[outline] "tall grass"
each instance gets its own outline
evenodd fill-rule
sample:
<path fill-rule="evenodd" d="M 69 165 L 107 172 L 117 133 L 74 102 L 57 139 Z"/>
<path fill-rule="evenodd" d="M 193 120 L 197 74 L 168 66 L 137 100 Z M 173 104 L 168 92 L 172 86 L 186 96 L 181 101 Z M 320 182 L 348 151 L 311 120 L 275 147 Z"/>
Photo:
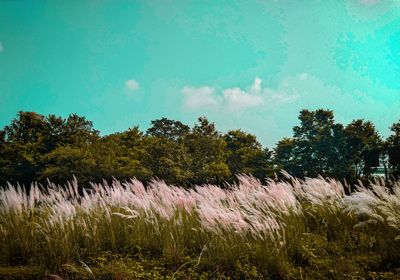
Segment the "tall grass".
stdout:
<path fill-rule="evenodd" d="M 187 256 L 191 256 L 200 265 L 220 267 L 228 271 L 240 259 L 249 258 L 263 274 L 273 277 L 282 277 L 289 273 L 290 268 L 304 262 L 303 241 L 308 233 L 315 232 L 326 235 L 329 240 L 350 239 L 368 248 L 374 247 L 382 253 L 385 261 L 396 263 L 400 255 L 400 182 L 393 182 L 390 189 L 381 181 L 372 182 L 367 186 L 359 185 L 356 192 L 346 196 L 343 184 L 334 180 L 319 178 L 301 180 L 289 177 L 284 181 L 277 182 L 270 180 L 264 186 L 253 177 L 239 176 L 239 182 L 224 189 L 213 185 L 198 186 L 189 190 L 174 186 L 170 186 L 161 181 L 154 181 L 146 186 L 136 180 L 124 183 L 115 181 L 111 184 L 94 184 L 91 189 L 79 192 L 77 182 L 73 181 L 64 186 L 57 186 L 50 183 L 46 188 L 33 184 L 28 192 L 19 186 L 7 186 L 0 190 L 0 263 L 4 265 L 22 265 L 33 264 L 56 270 L 61 265 L 90 259 L 105 251 L 134 254 L 139 252 L 154 257 L 162 257 L 169 263 L 178 267 L 185 263 Z"/>

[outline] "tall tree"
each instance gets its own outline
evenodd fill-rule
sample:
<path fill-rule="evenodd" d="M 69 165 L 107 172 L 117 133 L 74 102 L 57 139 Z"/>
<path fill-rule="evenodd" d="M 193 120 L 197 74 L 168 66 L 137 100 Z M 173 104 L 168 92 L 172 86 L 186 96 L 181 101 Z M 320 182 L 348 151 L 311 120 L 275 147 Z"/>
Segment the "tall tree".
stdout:
<path fill-rule="evenodd" d="M 299 162 L 298 163 L 299 159 L 295 157 L 296 141 L 292 138 L 284 138 L 279 141 L 273 151 L 273 159 L 275 166 L 278 170 L 284 170 L 295 176 L 299 177 L 304 176 L 303 171 Z"/>
<path fill-rule="evenodd" d="M 71 114 L 65 121 L 60 133 L 62 136 L 62 144 L 78 145 L 83 144 L 91 144 L 99 139 L 99 132 L 93 128 L 93 123 L 85 118 L 76 114 Z"/>
<path fill-rule="evenodd" d="M 36 178 L 40 180 L 50 179 L 58 183 L 62 183 L 70 179 L 75 175 L 81 184 L 86 184 L 90 181 L 102 181 L 102 175 L 97 167 L 92 145 L 100 140 L 99 132 L 93 128 L 93 123 L 85 118 L 76 114 L 70 114 L 65 120 L 52 115 L 48 116 L 46 120 L 50 128 L 47 138 L 53 141 L 50 146 L 55 148 L 42 156 L 43 167 Z"/>
<path fill-rule="evenodd" d="M 400 177 L 400 121 L 398 122 L 393 124 L 391 127 L 392 134 L 389 136 L 386 142 L 387 148 L 388 149 L 389 161 L 392 172 L 393 177 Z"/>
<path fill-rule="evenodd" d="M 271 154 L 267 149 L 263 149 L 262 145 L 257 140 L 256 136 L 242 131 L 240 129 L 228 131 L 224 136 L 226 147 L 227 158 L 226 163 L 228 164 L 231 174 L 235 175 L 243 173 L 246 174 L 251 174 L 260 179 L 265 179 L 266 176 L 272 175 L 272 166 L 270 160 Z"/>
<path fill-rule="evenodd" d="M 371 175 L 372 167 L 379 166 L 379 155 L 382 142 L 379 135 L 374 126 L 370 121 L 365 121 L 361 119 L 357 119 L 348 124 L 345 129 L 346 143 L 346 151 L 344 151 L 346 158 L 352 164 L 349 168 L 353 173 L 356 178 L 358 178 L 362 175 L 367 176 Z"/>
<path fill-rule="evenodd" d="M 191 134 L 187 137 L 186 142 L 189 149 L 189 152 L 192 156 L 192 162 L 191 169 L 194 175 L 191 182 L 197 184 L 206 183 L 221 183 L 230 177 L 231 174 L 228 166 L 225 161 L 227 157 L 225 148 L 226 144 L 220 132 L 217 131 L 214 123 L 209 122 L 206 117 L 200 117 L 197 124 L 193 128 Z"/>
<path fill-rule="evenodd" d="M 302 110 L 299 115 L 300 125 L 293 127 L 293 139 L 284 139 L 279 142 L 275 150 L 275 161 L 277 165 L 292 171 L 296 176 L 303 177 L 303 176 L 314 177 L 319 175 L 337 177 L 344 175 L 343 172 L 346 168 L 346 162 L 342 153 L 345 145 L 345 139 L 342 125 L 335 123 L 333 112 L 329 110 L 318 109 L 314 111 Z"/>
<path fill-rule="evenodd" d="M 302 171 L 305 176 L 314 177 L 318 175 L 329 176 L 335 176 L 338 166 L 342 161 L 343 157 L 341 151 L 343 136 L 342 138 L 343 125 L 335 123 L 333 112 L 329 110 L 319 109 L 315 111 L 302 110 L 299 115 L 300 125 L 293 128 L 294 136 L 297 146 L 295 150 L 295 155 L 301 165 Z"/>
<path fill-rule="evenodd" d="M 2 183 L 3 184 L 7 181 L 14 183 L 18 182 L 25 185 L 29 185 L 32 181 L 36 179 L 41 167 L 41 157 L 44 152 L 47 152 L 46 145 L 46 139 L 49 132 L 50 128 L 44 116 L 33 112 L 21 112 L 18 113 L 17 118 L 13 119 L 10 125 L 5 126 L 2 132 L 2 147 L 0 150 L 1 155 L 0 168 Z"/>
<path fill-rule="evenodd" d="M 179 140 L 183 138 L 189 133 L 190 129 L 190 127 L 184 124 L 179 121 L 172 120 L 165 118 L 155 120 L 151 121 L 151 127 L 147 130 L 146 134 L 151 136 L 158 137 L 166 138 L 172 140 Z"/>
<path fill-rule="evenodd" d="M 145 139 L 146 153 L 143 159 L 144 164 L 148 169 L 152 171 L 153 176 L 164 180 L 169 183 L 173 184 L 188 185 L 188 183 L 193 174 L 190 169 L 191 161 L 192 160 L 185 142 L 189 134 L 190 127 L 178 121 L 162 118 L 151 122 L 151 127 L 147 130 Z"/>
<path fill-rule="evenodd" d="M 126 131 L 105 136 L 99 141 L 91 145 L 94 152 L 94 157 L 98 168 L 102 174 L 103 179 L 110 180 L 114 178 L 121 180 L 127 180 L 133 177 L 145 181 L 149 179 L 153 175 L 152 171 L 145 166 L 144 162 L 144 158 L 147 154 L 146 147 L 144 141 L 144 136 L 137 126 L 135 126 Z"/>

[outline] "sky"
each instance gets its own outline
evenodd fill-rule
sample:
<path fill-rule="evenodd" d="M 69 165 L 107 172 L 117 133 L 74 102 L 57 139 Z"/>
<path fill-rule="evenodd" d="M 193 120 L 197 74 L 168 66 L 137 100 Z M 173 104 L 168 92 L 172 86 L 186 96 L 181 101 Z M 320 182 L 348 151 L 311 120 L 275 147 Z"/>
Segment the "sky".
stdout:
<path fill-rule="evenodd" d="M 72 113 L 86 116 L 103 135 L 124 130 L 136 125 L 146 131 L 151 121 L 163 117 L 178 120 L 193 127 L 199 116 L 207 116 L 223 132 L 238 128 L 256 135 L 263 145 L 273 147 L 277 141 L 292 134 L 292 127 L 297 124 L 300 109 L 314 110 L 320 108 L 334 110 L 336 121 L 345 124 L 360 118 L 373 121 L 383 138 L 390 134 L 389 126 L 400 119 L 400 0 L 319 0 L 209 1 L 0 1 L 0 127 L 9 124 L 19 111 L 34 111 L 44 115 L 53 114 L 65 117 Z"/>

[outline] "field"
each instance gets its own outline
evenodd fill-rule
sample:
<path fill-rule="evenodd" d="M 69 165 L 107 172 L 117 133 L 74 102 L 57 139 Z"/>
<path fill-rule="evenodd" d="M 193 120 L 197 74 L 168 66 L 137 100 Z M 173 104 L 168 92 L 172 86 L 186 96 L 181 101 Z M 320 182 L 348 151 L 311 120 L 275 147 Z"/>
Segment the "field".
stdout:
<path fill-rule="evenodd" d="M 10 185 L 0 190 L 0 279 L 108 279 L 387 279 L 400 279 L 400 182 L 371 181 L 368 185 L 351 186 L 355 191 L 348 195 L 350 187 L 334 180 L 319 178 L 301 180 L 288 176 L 280 182 L 269 181 L 264 185 L 252 177 L 240 176 L 238 184 L 221 187 L 208 185 L 187 189 L 167 185 L 160 181 L 154 181 L 145 186 L 137 180 L 92 185 L 92 189 L 80 189 L 76 181 L 71 182 L 64 186 L 49 185 L 45 188 L 33 184 L 28 193 L 20 187 Z"/>

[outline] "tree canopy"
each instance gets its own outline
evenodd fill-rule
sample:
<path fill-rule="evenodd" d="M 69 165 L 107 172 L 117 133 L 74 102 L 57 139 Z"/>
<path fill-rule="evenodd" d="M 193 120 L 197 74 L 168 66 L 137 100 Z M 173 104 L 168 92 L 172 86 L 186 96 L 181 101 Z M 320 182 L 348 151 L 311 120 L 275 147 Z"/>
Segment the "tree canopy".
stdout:
<path fill-rule="evenodd" d="M 299 114 L 299 124 L 293 127 L 293 135 L 279 141 L 272 150 L 262 146 L 256 136 L 239 129 L 222 132 L 218 131 L 214 123 L 201 116 L 193 128 L 176 120 L 164 118 L 153 120 L 150 127 L 143 133 L 136 125 L 125 131 L 102 136 L 94 128 L 92 122 L 81 116 L 72 114 L 65 118 L 53 115 L 44 116 L 33 112 L 19 112 L 13 120 L 0 131 L 0 184 L 4 185 L 8 182 L 28 185 L 34 181 L 44 182 L 48 179 L 56 183 L 64 183 L 74 176 L 82 183 L 109 181 L 113 179 L 127 180 L 133 177 L 146 181 L 156 178 L 162 179 L 171 184 L 177 184 L 188 187 L 194 184 L 220 184 L 233 181 L 238 174 L 250 174 L 262 180 L 283 169 L 298 177 L 313 177 L 319 175 L 349 180 L 356 180 L 362 177 L 368 178 L 376 167 L 383 164 L 388 176 L 400 176 L 400 122 L 393 124 L 391 128 L 392 134 L 385 140 L 380 137 L 372 122 L 360 119 L 354 120 L 346 126 L 335 121 L 333 112 L 329 110 L 319 109 L 314 111 L 302 110 Z"/>

